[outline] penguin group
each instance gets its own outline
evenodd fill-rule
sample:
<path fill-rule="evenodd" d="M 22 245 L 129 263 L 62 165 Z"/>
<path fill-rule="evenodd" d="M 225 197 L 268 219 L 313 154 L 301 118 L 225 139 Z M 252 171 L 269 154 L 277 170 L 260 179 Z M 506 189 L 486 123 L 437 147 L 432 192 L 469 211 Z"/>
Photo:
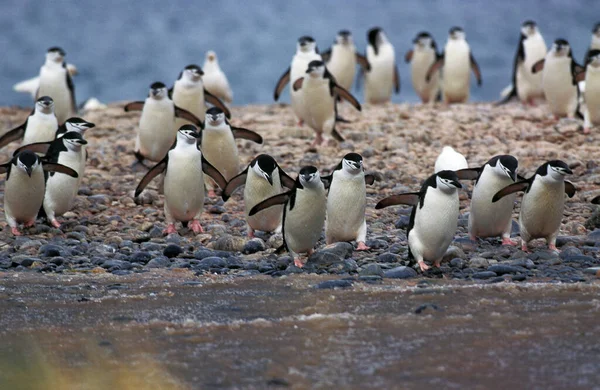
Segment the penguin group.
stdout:
<path fill-rule="evenodd" d="M 233 93 L 214 51 L 207 51 L 203 67 L 191 63 L 180 70 L 171 87 L 161 81 L 151 82 L 146 99 L 125 104 L 124 112 L 140 112 L 133 150 L 137 165 L 148 169 L 132 193 L 137 198 L 156 177 L 164 197 L 165 234 L 177 234 L 177 222 L 197 234 L 204 231 L 201 223 L 206 197 L 227 202 L 242 185 L 247 237 L 254 237 L 256 231 L 281 233 L 284 242 L 279 251 L 287 250 L 297 267 L 303 267 L 308 259 L 323 235 L 326 245 L 354 241 L 356 250 L 367 251 L 367 185 L 373 185 L 378 174 L 367 173 L 362 155 L 349 152 L 325 175 L 314 165 L 303 166 L 294 174 L 287 174 L 272 155 L 258 153 L 242 171 L 236 140 L 241 139 L 260 145 L 265 141 L 257 131 L 238 126 L 228 106 L 233 100 Z M 517 192 L 524 192 L 519 215 L 521 249 L 528 252 L 530 240 L 543 237 L 554 251 L 567 195 L 572 198 L 577 188 L 564 178 L 573 172 L 565 162 L 556 159 L 543 163 L 528 179 L 517 174 L 518 160 L 512 155 L 495 155 L 479 168 L 470 167 L 465 157 L 447 145 L 436 160 L 433 174 L 424 180 L 418 191 L 401 193 L 379 200 L 374 209 L 404 204 L 412 207 L 407 233 L 408 254 L 422 271 L 439 266 L 456 232 L 460 210 L 461 180 L 474 180 L 467 228 L 471 239 L 499 237 L 503 245 L 517 245 L 512 239 L 512 214 Z M 0 165 L 0 173 L 6 173 L 4 204 L 6 220 L 13 234 L 20 235 L 19 224 L 30 228 L 40 216 L 57 229 L 62 224 L 56 219 L 71 209 L 83 177 L 88 153 L 84 132 L 96 125 L 76 116 L 74 68 L 65 62 L 66 51 L 58 47 L 49 48 L 38 77 L 14 86 L 35 96 L 34 109 L 24 123 L 0 136 L 0 148 L 22 139 L 11 160 Z M 363 106 L 350 91 L 357 74 L 363 82 L 365 104 L 384 104 L 401 89 L 394 47 L 383 29 L 375 26 L 366 33 L 368 43 L 364 54 L 358 53 L 350 31 L 340 30 L 331 48 L 320 53 L 312 36 L 299 37 L 291 64 L 276 83 L 273 99 L 277 101 L 288 83 L 292 110 L 299 124 L 314 130 L 313 149 L 331 139 L 342 143 L 346 138 L 336 125 L 349 122 L 338 114 L 338 106 L 345 102 L 360 112 Z M 535 22 L 526 20 L 521 27 L 521 36 L 513 68 L 512 82 L 501 103 L 517 98 L 529 106 L 544 98 L 555 117 L 573 117 L 583 109 L 584 132 L 600 122 L 600 44 L 600 25 L 596 26 L 584 66 L 577 65 L 567 41 L 558 38 L 548 52 Z M 469 100 L 470 73 L 481 86 L 482 74 L 461 27 L 452 27 L 442 53 L 430 33 L 419 31 L 404 59 L 411 64 L 412 84 L 423 103 L 463 104 Z M 585 82 L 583 98 L 580 87 Z"/>

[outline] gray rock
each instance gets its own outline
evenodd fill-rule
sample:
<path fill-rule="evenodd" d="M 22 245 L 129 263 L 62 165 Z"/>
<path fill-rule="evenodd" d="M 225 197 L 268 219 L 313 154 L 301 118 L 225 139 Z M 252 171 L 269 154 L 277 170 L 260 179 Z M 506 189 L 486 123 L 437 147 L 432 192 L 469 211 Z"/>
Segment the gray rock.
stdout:
<path fill-rule="evenodd" d="M 269 248 L 278 248 L 282 246 L 283 244 L 283 238 L 281 233 L 277 233 L 270 236 L 267 241 L 267 244 Z"/>
<path fill-rule="evenodd" d="M 163 229 L 157 226 L 153 226 L 149 231 L 148 234 L 150 238 L 160 238 L 164 236 Z"/>
<path fill-rule="evenodd" d="M 580 249 L 576 247 L 569 246 L 562 249 L 561 253 L 559 255 L 560 258 L 564 259 L 567 257 L 571 256 L 582 255 L 582 253 Z"/>
<path fill-rule="evenodd" d="M 140 244 L 140 248 L 142 251 L 146 251 L 150 252 L 155 251 L 159 251 L 161 250 L 163 246 L 160 244 L 153 242 L 145 242 Z"/>
<path fill-rule="evenodd" d="M 361 270 L 359 272 L 359 276 L 370 276 L 374 275 L 378 276 L 382 276 L 385 274 L 384 273 L 379 264 L 378 264 L 373 263 L 369 264 Z"/>
<path fill-rule="evenodd" d="M 523 274 L 519 274 L 517 275 L 513 275 L 511 278 L 512 281 L 525 281 L 527 279 L 527 275 Z"/>
<path fill-rule="evenodd" d="M 303 273 L 303 269 L 298 267 L 293 264 L 291 264 L 285 269 L 284 274 L 298 274 Z"/>
<path fill-rule="evenodd" d="M 219 257 L 206 257 L 199 261 L 198 266 L 199 268 L 204 269 L 219 268 L 223 268 L 227 266 L 227 261 Z"/>
<path fill-rule="evenodd" d="M 343 259 L 349 258 L 353 255 L 354 249 L 353 245 L 348 242 L 339 242 L 332 244 L 325 247 L 314 253 L 320 252 L 323 253 L 330 253 L 342 258 Z"/>
<path fill-rule="evenodd" d="M 169 244 L 163 251 L 163 255 L 167 257 L 167 258 L 171 258 L 176 257 L 183 252 L 183 250 L 179 245 L 173 244 Z"/>
<path fill-rule="evenodd" d="M 402 256 L 393 253 L 387 252 L 381 254 L 377 257 L 377 261 L 381 263 L 396 263 L 401 261 L 402 260 Z"/>
<path fill-rule="evenodd" d="M 140 263 L 145 264 L 149 262 L 153 256 L 149 253 L 144 251 L 139 251 L 130 256 L 129 261 L 135 263 Z"/>
<path fill-rule="evenodd" d="M 582 255 L 574 255 L 570 256 L 567 256 L 563 257 L 563 262 L 566 263 L 584 263 L 588 262 L 591 263 L 595 263 L 596 261 L 594 257 Z"/>
<path fill-rule="evenodd" d="M 171 263 L 171 261 L 168 257 L 162 256 L 151 259 L 146 265 L 146 268 L 164 268 L 168 267 Z"/>
<path fill-rule="evenodd" d="M 242 252 L 247 241 L 244 238 L 227 234 L 218 238 L 214 245 L 214 249 L 217 250 L 233 252 Z"/>
<path fill-rule="evenodd" d="M 395 227 L 398 229 L 407 229 L 409 225 L 410 219 L 410 217 L 405 215 L 402 215 L 395 223 Z"/>
<path fill-rule="evenodd" d="M 460 258 L 455 258 L 450 261 L 450 265 L 451 267 L 460 269 L 464 268 L 465 264 L 465 261 Z"/>
<path fill-rule="evenodd" d="M 416 277 L 418 275 L 417 273 L 413 268 L 405 266 L 400 266 L 386 271 L 383 276 L 386 278 L 390 278 L 405 279 Z"/>
<path fill-rule="evenodd" d="M 489 265 L 489 260 L 481 257 L 474 257 L 469 260 L 469 266 L 473 268 L 487 268 Z"/>
<path fill-rule="evenodd" d="M 523 268 L 531 269 L 535 267 L 535 263 L 530 259 L 524 258 L 519 258 L 521 259 L 516 259 L 509 262 L 509 265 L 516 266 L 525 267 Z"/>
<path fill-rule="evenodd" d="M 127 269 L 131 268 L 131 264 L 128 261 L 110 259 L 104 261 L 101 266 L 102 267 L 106 269 L 112 270 L 117 269 Z"/>
<path fill-rule="evenodd" d="M 315 288 L 320 289 L 328 289 L 343 288 L 347 288 L 352 286 L 353 282 L 350 280 L 341 279 L 343 280 L 330 280 L 322 282 L 314 286 Z"/>
<path fill-rule="evenodd" d="M 464 251 L 460 248 L 456 246 L 450 245 L 452 246 L 449 246 L 444 255 L 442 262 L 447 262 L 453 259 L 454 258 L 458 258 L 465 259 L 466 255 Z"/>
<path fill-rule="evenodd" d="M 487 271 L 492 271 L 498 275 L 511 274 L 515 274 L 519 272 L 525 271 L 525 269 L 518 267 L 508 265 L 500 264 L 496 264 L 488 267 Z"/>
<path fill-rule="evenodd" d="M 258 252 L 265 251 L 266 249 L 266 245 L 264 241 L 262 239 L 258 238 L 254 238 L 245 243 L 245 244 L 243 248 L 242 253 L 247 254 L 252 254 Z"/>
<path fill-rule="evenodd" d="M 490 271 L 479 271 L 481 272 L 477 272 L 472 275 L 472 278 L 477 279 L 488 279 L 496 277 L 498 275 L 494 272 Z"/>
<path fill-rule="evenodd" d="M 38 253 L 43 257 L 47 257 L 64 256 L 65 252 L 63 248 L 57 245 L 47 244 L 46 245 L 42 245 L 39 249 Z"/>
<path fill-rule="evenodd" d="M 477 249 L 477 244 L 469 238 L 461 238 L 454 239 L 453 244 L 454 246 L 458 247 L 464 251 L 469 252 L 473 251 Z M 451 256 L 454 257 L 461 257 L 459 256 Z"/>
<path fill-rule="evenodd" d="M 389 244 L 385 240 L 379 239 L 370 239 L 365 242 L 365 246 L 366 245 L 372 249 L 382 249 L 387 248 Z"/>

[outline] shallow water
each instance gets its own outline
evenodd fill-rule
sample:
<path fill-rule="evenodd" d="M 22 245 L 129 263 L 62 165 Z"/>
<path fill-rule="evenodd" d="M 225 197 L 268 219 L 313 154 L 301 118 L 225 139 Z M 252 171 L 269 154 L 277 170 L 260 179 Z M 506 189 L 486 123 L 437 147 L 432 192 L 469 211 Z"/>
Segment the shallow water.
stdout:
<path fill-rule="evenodd" d="M 164 388 L 261 388 L 267 386 L 369 388 L 591 388 L 600 382 L 600 321 L 600 284 L 498 284 L 478 285 L 434 280 L 401 282 L 386 280 L 380 284 L 355 283 L 349 289 L 319 290 L 314 285 L 327 279 L 313 275 L 276 278 L 195 277 L 190 273 L 164 271 L 118 278 L 111 276 L 44 276 L 25 274 L 0 274 L 0 388 L 18 388 L 15 383 L 42 381 L 41 389 L 51 383 L 68 384 L 74 388 L 127 388 L 132 383 Z"/>

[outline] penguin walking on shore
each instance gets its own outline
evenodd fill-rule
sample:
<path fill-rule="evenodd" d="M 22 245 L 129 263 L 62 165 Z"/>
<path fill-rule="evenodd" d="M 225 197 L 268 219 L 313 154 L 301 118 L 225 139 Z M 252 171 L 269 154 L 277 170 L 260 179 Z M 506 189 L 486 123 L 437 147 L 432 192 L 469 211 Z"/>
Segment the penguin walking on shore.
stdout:
<path fill-rule="evenodd" d="M 468 164 L 466 158 L 460 153 L 455 150 L 450 146 L 444 146 L 441 153 L 437 158 L 435 162 L 434 169 L 434 174 L 444 170 L 450 170 L 455 171 L 468 168 Z"/>
<path fill-rule="evenodd" d="M 0 165 L 0 173 L 7 173 L 4 194 L 4 207 L 6 220 L 11 229 L 12 234 L 16 236 L 22 235 L 17 225 L 22 224 L 26 227 L 34 226 L 37 214 L 43 202 L 46 188 L 46 181 L 45 172 L 54 172 L 68 175 L 74 178 L 78 177 L 77 172 L 67 166 L 42 160 L 33 151 L 25 150 L 14 155 L 10 162 Z"/>
<path fill-rule="evenodd" d="M 35 101 L 37 95 L 40 83 L 40 78 L 39 74 L 32 78 L 16 83 L 13 87 L 14 92 L 26 93 L 30 94 Z M 71 77 L 78 75 L 78 68 L 73 64 L 66 63 L 66 67 L 68 72 Z"/>
<path fill-rule="evenodd" d="M 286 187 L 291 190 L 294 188 L 295 180 L 288 176 L 278 164 L 272 156 L 265 154 L 261 154 L 253 159 L 246 169 L 236 176 L 231 179 L 223 191 L 222 198 L 226 202 L 236 189 L 244 184 L 244 201 L 247 226 L 247 233 L 249 237 L 254 237 L 254 231 L 257 230 L 267 232 L 272 232 L 281 229 L 283 209 L 282 205 L 270 207 L 261 211 L 254 215 L 250 216 L 249 213 L 252 208 L 264 200 L 273 196 L 281 194 L 283 187 Z"/>
<path fill-rule="evenodd" d="M 547 49 L 545 41 L 538 28 L 536 22 L 528 20 L 522 24 L 520 37 L 512 68 L 512 82 L 504 97 L 498 104 L 504 104 L 514 98 L 518 98 L 522 103 L 534 106 L 537 99 L 543 99 L 544 95 L 542 84 L 542 76 L 540 73 L 534 74 L 532 70 L 533 65 L 545 57 L 547 53 Z"/>
<path fill-rule="evenodd" d="M 443 69 L 442 86 L 442 94 L 444 103 L 448 104 L 457 103 L 467 103 L 470 93 L 469 79 L 470 69 L 472 69 L 479 86 L 483 83 L 480 69 L 476 61 L 466 40 L 466 35 L 462 28 L 458 27 L 452 27 L 449 32 L 449 36 L 443 53 L 433 65 L 428 70 L 426 76 L 426 81 L 430 81 L 433 76 L 441 68 Z"/>
<path fill-rule="evenodd" d="M 149 95 L 145 101 L 138 101 L 127 104 L 124 109 L 126 112 L 133 111 L 142 111 L 140 118 L 134 153 L 137 160 L 141 163 L 145 159 L 155 162 L 162 160 L 165 156 L 175 141 L 177 136 L 177 131 L 174 126 L 176 117 L 183 118 L 201 127 L 202 123 L 200 119 L 188 111 L 175 105 L 169 97 L 166 86 L 161 82 L 155 82 L 150 87 Z"/>
<path fill-rule="evenodd" d="M 33 112 L 22 125 L 6 132 L 0 139 L 0 148 L 1 148 L 16 140 L 23 139 L 23 145 L 38 142 L 47 142 L 52 141 L 55 137 L 56 132 L 59 126 L 54 111 L 54 104 L 53 99 L 47 96 L 43 96 L 37 99 Z"/>
<path fill-rule="evenodd" d="M 184 125 L 177 131 L 177 140 L 174 148 L 168 151 L 167 155 L 161 161 L 148 171 L 136 188 L 134 196 L 138 197 L 147 185 L 158 175 L 165 172 L 164 183 L 164 210 L 167 227 L 164 231 L 165 234 L 177 233 L 175 226 L 175 221 L 181 221 L 185 228 L 191 220 L 189 226 L 195 234 L 203 232 L 200 220 L 204 204 L 204 173 L 210 176 L 220 188 L 225 188 L 227 182 L 218 170 L 205 159 L 197 145 L 197 139 L 201 136 L 193 125 Z"/>
<path fill-rule="evenodd" d="M 357 99 L 346 90 L 337 84 L 337 82 L 325 66 L 324 62 L 315 60 L 309 63 L 304 76 L 299 78 L 293 83 L 293 91 L 302 91 L 304 100 L 304 121 L 315 131 L 316 135 L 315 139 L 312 144 L 314 146 L 321 145 L 324 141 L 323 134 L 330 135 L 339 142 L 344 142 L 344 139 L 335 127 L 337 118 L 337 110 L 336 106 L 338 97 L 349 102 L 356 109 L 361 112 L 361 106 Z"/>
<path fill-rule="evenodd" d="M 329 191 L 327 199 L 327 216 L 325 226 L 326 244 L 344 241 L 357 241 L 357 250 L 361 251 L 371 249 L 365 244 L 367 231 L 367 227 L 365 215 L 366 203 L 366 184 L 372 185 L 375 180 L 375 176 L 364 173 L 363 160 L 361 155 L 356 153 L 347 153 L 329 177 L 323 177 L 324 182 L 328 182 Z"/>
<path fill-rule="evenodd" d="M 512 227 L 512 213 L 516 194 L 511 194 L 496 202 L 492 202 L 493 196 L 499 191 L 507 186 L 516 182 L 518 163 L 517 159 L 510 155 L 499 155 L 490 159 L 482 166 L 477 168 L 463 169 L 456 172 L 459 179 L 475 180 L 475 184 L 471 198 L 468 228 L 471 240 L 475 241 L 478 237 L 502 237 L 502 245 L 518 245 L 510 239 Z"/>
<path fill-rule="evenodd" d="M 429 80 L 426 80 L 426 74 L 429 69 L 440 57 L 436 43 L 433 37 L 427 32 L 420 32 L 413 40 L 413 48 L 406 53 L 405 58 L 405 63 L 410 63 L 412 84 L 415 91 L 421 99 L 422 103 L 434 103 L 436 100 L 440 91 L 440 83 L 441 75 L 439 70 L 432 74 Z"/>
<path fill-rule="evenodd" d="M 600 125 L 600 50 L 593 49 L 587 54 L 587 61 L 585 65 L 585 71 L 576 74 L 574 82 L 578 84 L 583 80 L 585 83 L 585 90 L 583 94 L 585 104 L 583 109 L 584 125 L 583 133 L 588 134 L 592 127 Z"/>
<path fill-rule="evenodd" d="M 254 131 L 238 127 L 232 126 L 227 119 L 225 114 L 219 107 L 212 107 L 206 111 L 204 126 L 201 132 L 201 143 L 204 157 L 211 162 L 218 171 L 224 176 L 227 181 L 230 180 L 240 172 L 238 151 L 235 139 L 246 139 L 260 144 L 264 143 L 262 137 Z M 207 176 L 205 176 L 205 182 L 209 192 L 208 197 L 215 197 L 213 181 Z"/>
<path fill-rule="evenodd" d="M 578 113 L 579 97 L 579 91 L 578 86 L 574 81 L 578 73 L 584 70 L 580 65 L 576 63 L 572 56 L 572 51 L 568 42 L 563 39 L 557 39 L 544 59 L 540 60 L 532 66 L 532 73 L 542 72 L 542 86 L 549 107 L 556 120 L 565 117 L 572 118 Z"/>
<path fill-rule="evenodd" d="M 342 30 L 338 32 L 335 41 L 331 48 L 321 54 L 323 60 L 326 64 L 328 70 L 334 77 L 337 83 L 346 90 L 350 91 L 356 74 L 356 65 L 359 64 L 364 72 L 370 70 L 370 65 L 366 57 L 356 51 L 356 49 L 351 32 L 347 30 Z"/>
<path fill-rule="evenodd" d="M 202 69 L 204 73 L 202 77 L 205 89 L 212 95 L 220 100 L 231 104 L 233 100 L 233 93 L 230 87 L 227 77 L 220 67 L 216 53 L 211 50 L 206 53 L 204 64 Z"/>
<path fill-rule="evenodd" d="M 375 208 L 379 209 L 400 204 L 412 205 L 413 207 L 407 231 L 409 250 L 409 259 L 415 259 L 422 272 L 430 268 L 424 261 L 433 262 L 434 267 L 439 267 L 444 255 L 453 239 L 458 225 L 459 207 L 458 189 L 462 188 L 454 171 L 441 171 L 429 177 L 424 183 L 419 192 L 398 194 L 388 197 L 378 202 Z"/>
<path fill-rule="evenodd" d="M 249 215 L 252 216 L 263 210 L 276 205 L 284 205 L 282 229 L 283 241 L 282 249 L 287 249 L 294 260 L 294 264 L 298 267 L 303 267 L 306 262 L 300 259 L 299 253 L 312 254 L 322 232 L 326 216 L 326 190 L 316 167 L 312 166 L 305 166 L 300 171 L 292 190 L 269 198 L 259 203 L 250 210 Z"/>
<path fill-rule="evenodd" d="M 524 191 L 519 218 L 522 251 L 528 251 L 528 242 L 537 238 L 545 238 L 550 250 L 557 251 L 556 242 L 563 216 L 564 206 L 564 194 L 573 197 L 577 189 L 571 182 L 565 180 L 566 174 L 572 174 L 571 170 L 565 162 L 558 160 L 553 160 L 542 164 L 530 178 L 509 185 L 496 193 L 492 198 L 492 202 L 498 202 L 504 197 L 519 191 Z"/>
<path fill-rule="evenodd" d="M 224 112 L 229 119 L 231 115 L 230 111 L 220 99 L 208 91 L 204 82 L 204 71 L 198 66 L 193 64 L 187 66 L 179 75 L 173 86 L 169 92 L 169 95 L 176 106 L 188 111 L 198 118 L 203 118 L 207 109 L 207 102 L 219 108 Z M 198 126 L 198 123 L 187 118 L 176 118 L 175 125 L 175 131 L 185 124 L 192 124 Z"/>
<path fill-rule="evenodd" d="M 368 43 L 366 50 L 366 58 L 371 68 L 364 73 L 365 79 L 365 102 L 372 104 L 382 104 L 390 101 L 393 92 L 400 94 L 400 78 L 395 58 L 395 51 L 393 46 L 388 39 L 382 28 L 378 27 L 374 27 L 368 31 L 367 36 Z"/>
<path fill-rule="evenodd" d="M 39 87 L 37 92 L 36 97 L 48 96 L 52 98 L 54 102 L 56 117 L 60 125 L 67 119 L 76 115 L 77 110 L 77 106 L 75 98 L 75 87 L 68 70 L 64 58 L 66 55 L 65 51 L 58 47 L 53 47 L 47 50 L 45 63 L 40 69 Z"/>
<path fill-rule="evenodd" d="M 315 40 L 309 36 L 303 36 L 298 39 L 296 52 L 292 59 L 291 65 L 283 74 L 277 82 L 274 92 L 274 100 L 278 101 L 282 91 L 288 83 L 294 84 L 297 79 L 304 76 L 309 62 L 317 60 L 322 61 L 322 57 L 319 53 Z M 290 88 L 290 100 L 293 112 L 298 120 L 300 127 L 304 121 L 304 100 L 301 92 Z"/>
<path fill-rule="evenodd" d="M 594 27 L 592 31 L 592 33 L 590 45 L 586 53 L 586 55 L 584 59 L 584 64 L 587 64 L 592 50 L 600 50 L 600 23 L 597 23 Z"/>

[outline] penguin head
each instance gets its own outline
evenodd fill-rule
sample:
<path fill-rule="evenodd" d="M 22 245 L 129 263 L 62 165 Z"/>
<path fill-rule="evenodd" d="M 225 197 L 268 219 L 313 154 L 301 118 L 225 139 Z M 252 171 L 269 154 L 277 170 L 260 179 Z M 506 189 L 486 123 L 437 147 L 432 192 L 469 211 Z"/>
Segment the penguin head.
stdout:
<path fill-rule="evenodd" d="M 84 134 L 86 130 L 95 127 L 95 123 L 88 122 L 81 118 L 77 117 L 71 117 L 65 121 L 65 127 L 67 132 L 76 132 L 82 134 Z"/>
<path fill-rule="evenodd" d="M 432 46 L 433 37 L 427 32 L 423 31 L 423 32 L 418 33 L 414 39 L 413 40 L 413 44 L 417 45 L 420 48 L 428 48 Z"/>
<path fill-rule="evenodd" d="M 308 36 L 303 36 L 298 39 L 297 48 L 297 50 L 300 51 L 307 53 L 309 52 L 316 51 L 317 46 L 315 41 L 312 37 Z"/>
<path fill-rule="evenodd" d="M 461 27 L 455 26 L 449 30 L 449 38 L 453 40 L 462 40 L 466 39 L 466 35 L 464 31 Z"/>
<path fill-rule="evenodd" d="M 497 163 L 494 167 L 494 172 L 498 175 L 502 177 L 507 176 L 513 180 L 513 181 L 517 181 L 517 176 L 518 160 L 514 157 L 510 155 L 502 155 L 498 157 Z"/>
<path fill-rule="evenodd" d="M 564 177 L 568 174 L 572 174 L 572 171 L 564 161 L 558 160 L 552 160 L 547 163 L 547 176 L 555 181 L 559 181 L 564 180 Z"/>
<path fill-rule="evenodd" d="M 600 22 L 595 25 L 593 31 L 592 29 L 593 34 L 599 38 L 600 38 Z"/>
<path fill-rule="evenodd" d="M 74 151 L 80 151 L 82 146 L 87 144 L 87 141 L 83 137 L 81 133 L 74 131 L 68 131 L 62 135 L 62 140 L 65 147 L 69 150 Z"/>
<path fill-rule="evenodd" d="M 336 43 L 342 45 L 349 45 L 353 44 L 353 38 L 351 32 L 348 30 L 340 30 L 337 34 L 336 39 Z"/>
<path fill-rule="evenodd" d="M 206 60 L 210 62 L 216 62 L 218 61 L 216 53 L 213 51 L 211 50 L 206 53 Z"/>
<path fill-rule="evenodd" d="M 551 50 L 552 54 L 557 57 L 562 57 L 566 56 L 571 57 L 571 49 L 569 43 L 564 39 L 556 39 L 553 44 Z"/>
<path fill-rule="evenodd" d="M 251 165 L 251 168 L 258 176 L 263 178 L 268 181 L 270 185 L 273 185 L 273 175 L 277 167 L 277 164 L 273 157 L 266 154 L 261 154 L 255 159 Z"/>
<path fill-rule="evenodd" d="M 46 59 L 49 61 L 62 64 L 66 55 L 65 51 L 62 48 L 58 47 L 52 47 L 47 50 Z"/>
<path fill-rule="evenodd" d="M 347 172 L 352 174 L 356 174 L 363 171 L 363 160 L 361 155 L 356 153 L 349 153 L 344 156 L 342 163 L 342 169 Z"/>
<path fill-rule="evenodd" d="M 595 68 L 599 68 L 600 66 L 600 50 L 598 50 L 594 49 L 589 52 L 589 55 L 587 65 L 589 65 Z"/>
<path fill-rule="evenodd" d="M 372 46 L 374 51 L 377 56 L 379 48 L 383 43 L 388 42 L 387 38 L 382 28 L 378 27 L 375 27 L 370 29 L 367 33 L 367 39 L 370 46 Z"/>
<path fill-rule="evenodd" d="M 43 96 L 38 99 L 37 99 L 35 107 L 37 111 L 38 110 L 39 110 L 44 113 L 48 114 L 54 112 L 54 102 L 52 98 L 48 96 Z"/>
<path fill-rule="evenodd" d="M 528 21 L 523 22 L 521 28 L 521 33 L 522 35 L 527 37 L 535 35 L 538 31 L 538 30 L 536 22 L 531 20 L 526 20 Z"/>
<path fill-rule="evenodd" d="M 189 144 L 196 144 L 201 135 L 197 132 L 197 128 L 193 125 L 187 124 L 180 127 L 178 131 L 177 136 L 178 141 L 180 140 Z"/>
<path fill-rule="evenodd" d="M 313 188 L 317 186 L 321 183 L 320 176 L 317 168 L 313 166 L 304 166 L 299 173 L 299 179 L 301 186 L 306 187 Z"/>
<path fill-rule="evenodd" d="M 38 156 L 34 152 L 27 150 L 20 152 L 16 157 L 16 166 L 20 169 L 24 170 L 30 178 L 34 169 L 40 164 Z"/>
<path fill-rule="evenodd" d="M 166 87 L 164 83 L 160 82 L 156 82 L 150 85 L 149 97 L 151 97 L 157 100 L 160 100 L 168 96 L 168 92 Z"/>
<path fill-rule="evenodd" d="M 439 188 L 444 192 L 451 193 L 458 189 L 463 188 L 459 181 L 457 174 L 453 171 L 447 170 L 437 172 L 436 177 L 436 184 L 437 188 Z"/>
<path fill-rule="evenodd" d="M 217 107 L 211 107 L 206 111 L 205 116 L 205 123 L 207 123 L 212 126 L 219 126 L 223 123 L 225 122 L 225 114 L 222 109 L 221 109 Z"/>
<path fill-rule="evenodd" d="M 204 74 L 203 70 L 197 65 L 193 64 L 192 64 L 185 67 L 180 77 L 180 79 L 182 75 L 186 77 L 188 79 L 196 82 L 200 80 Z M 212 53 L 211 52 L 207 53 L 207 59 L 209 54 L 210 53 Z M 215 60 L 216 58 L 216 53 L 215 55 Z"/>
<path fill-rule="evenodd" d="M 308 65 L 306 72 L 310 76 L 314 78 L 324 77 L 326 70 L 324 62 L 319 60 L 312 60 Z"/>

